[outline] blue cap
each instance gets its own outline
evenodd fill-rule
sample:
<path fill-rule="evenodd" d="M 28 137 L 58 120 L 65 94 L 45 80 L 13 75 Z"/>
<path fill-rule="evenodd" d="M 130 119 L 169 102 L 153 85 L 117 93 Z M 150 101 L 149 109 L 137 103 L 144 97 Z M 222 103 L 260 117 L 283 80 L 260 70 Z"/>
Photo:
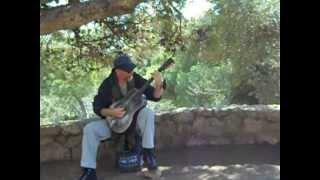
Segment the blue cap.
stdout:
<path fill-rule="evenodd" d="M 114 65 L 114 69 L 119 69 L 123 70 L 127 72 L 131 72 L 136 66 L 127 55 L 122 55 L 118 57 L 114 60 L 113 65 Z"/>

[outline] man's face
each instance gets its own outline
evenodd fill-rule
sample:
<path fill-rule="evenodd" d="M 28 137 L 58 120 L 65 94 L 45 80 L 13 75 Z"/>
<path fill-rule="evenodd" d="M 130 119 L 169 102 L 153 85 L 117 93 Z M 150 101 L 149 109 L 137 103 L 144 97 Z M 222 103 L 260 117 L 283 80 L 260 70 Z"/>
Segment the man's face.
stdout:
<path fill-rule="evenodd" d="M 119 76 L 122 76 L 120 77 L 127 81 L 131 80 L 132 76 L 133 78 L 133 71 L 134 73 L 133 69 L 131 72 L 124 71 L 126 70 L 118 69 L 119 73 Z"/>

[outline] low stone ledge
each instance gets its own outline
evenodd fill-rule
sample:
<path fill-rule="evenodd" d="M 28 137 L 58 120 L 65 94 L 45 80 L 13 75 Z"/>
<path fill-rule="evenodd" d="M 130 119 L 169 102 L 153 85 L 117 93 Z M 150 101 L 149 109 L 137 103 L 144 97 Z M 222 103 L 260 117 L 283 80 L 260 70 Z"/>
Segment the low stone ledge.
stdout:
<path fill-rule="evenodd" d="M 219 108 L 179 108 L 172 111 L 162 112 L 156 114 L 156 148 L 172 148 L 180 146 L 190 147 L 190 146 L 213 145 L 236 144 L 259 144 L 263 143 L 274 144 L 280 143 L 280 105 L 232 105 Z M 100 120 L 97 118 L 92 119 L 69 121 L 54 125 L 42 125 L 40 131 L 40 161 L 65 160 L 72 160 L 79 159 L 81 154 L 81 146 L 82 130 L 85 125 L 91 121 Z M 110 155 L 107 151 L 109 144 L 101 146 L 99 156 Z"/>

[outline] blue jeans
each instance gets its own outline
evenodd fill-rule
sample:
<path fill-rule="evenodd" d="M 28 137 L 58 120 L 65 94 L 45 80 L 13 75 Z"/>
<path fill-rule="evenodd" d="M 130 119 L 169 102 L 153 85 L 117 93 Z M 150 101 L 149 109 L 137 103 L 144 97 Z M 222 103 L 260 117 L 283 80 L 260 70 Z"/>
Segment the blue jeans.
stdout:
<path fill-rule="evenodd" d="M 107 124 L 106 120 L 97 120 L 99 121 L 94 121 L 87 124 L 83 129 L 82 146 L 81 161 L 80 163 L 81 167 L 84 167 L 96 169 L 96 163 L 97 153 L 98 147 L 101 141 L 105 140 L 111 137 L 111 131 Z M 137 117 L 137 121 L 136 128 L 138 133 L 142 138 L 142 148 L 153 149 L 154 147 L 155 125 L 155 113 L 151 109 L 147 108 L 143 108 L 139 113 Z"/>

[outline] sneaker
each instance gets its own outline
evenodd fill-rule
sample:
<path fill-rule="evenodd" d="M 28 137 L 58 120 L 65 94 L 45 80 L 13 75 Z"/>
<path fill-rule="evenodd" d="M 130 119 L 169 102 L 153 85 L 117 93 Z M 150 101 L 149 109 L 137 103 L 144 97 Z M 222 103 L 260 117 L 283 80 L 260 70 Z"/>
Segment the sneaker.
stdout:
<path fill-rule="evenodd" d="M 83 173 L 79 180 L 97 180 L 96 173 L 95 169 L 89 168 L 83 168 Z"/>
<path fill-rule="evenodd" d="M 155 170 L 149 170 L 143 169 L 137 173 L 137 175 L 142 177 L 146 179 L 152 179 L 156 180 L 161 179 L 162 175 L 162 173 L 159 168 Z"/>

